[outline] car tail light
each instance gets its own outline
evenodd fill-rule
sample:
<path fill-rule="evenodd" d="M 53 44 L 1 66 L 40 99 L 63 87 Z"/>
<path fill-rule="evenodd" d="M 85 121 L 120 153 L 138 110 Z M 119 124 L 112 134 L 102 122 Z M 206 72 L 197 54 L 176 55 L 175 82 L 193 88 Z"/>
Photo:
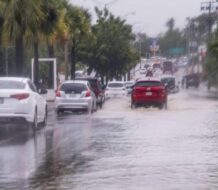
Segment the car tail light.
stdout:
<path fill-rule="evenodd" d="M 167 93 L 166 92 L 164 89 L 159 91 L 159 95 L 163 96 Z"/>
<path fill-rule="evenodd" d="M 87 91 L 85 95 L 85 97 L 90 97 L 91 96 L 91 92 L 89 91 Z"/>
<path fill-rule="evenodd" d="M 9 97 L 19 100 L 23 100 L 26 99 L 31 95 L 28 93 L 22 93 L 20 94 L 14 94 Z"/>
<path fill-rule="evenodd" d="M 61 97 L 61 92 L 60 91 L 56 91 L 56 97 Z"/>

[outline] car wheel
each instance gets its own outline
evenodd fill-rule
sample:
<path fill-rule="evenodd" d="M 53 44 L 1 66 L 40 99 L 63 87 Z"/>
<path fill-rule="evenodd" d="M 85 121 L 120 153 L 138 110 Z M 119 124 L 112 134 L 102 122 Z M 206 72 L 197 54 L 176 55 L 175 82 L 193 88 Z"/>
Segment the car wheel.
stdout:
<path fill-rule="evenodd" d="M 97 112 L 98 107 L 97 106 L 97 102 L 95 102 L 95 105 L 94 112 Z"/>
<path fill-rule="evenodd" d="M 132 101 L 131 102 L 131 109 L 135 109 L 136 107 L 135 103 Z"/>
<path fill-rule="evenodd" d="M 38 129 L 38 125 L 37 114 L 37 110 L 36 108 L 34 115 L 34 120 L 31 124 L 33 131 L 36 131 Z"/>
<path fill-rule="evenodd" d="M 101 100 L 101 102 L 99 104 L 99 108 L 102 109 L 103 105 L 103 100 Z"/>
<path fill-rule="evenodd" d="M 46 127 L 47 123 L 47 119 L 48 115 L 47 107 L 46 107 L 44 119 L 42 123 L 42 127 Z"/>
<path fill-rule="evenodd" d="M 164 108 L 165 103 L 161 103 L 158 107 L 160 111 L 161 110 Z"/>
<path fill-rule="evenodd" d="M 93 113 L 97 111 L 97 103 L 95 102 L 92 103 L 91 113 Z"/>
<path fill-rule="evenodd" d="M 58 109 L 57 111 L 56 109 L 56 113 L 58 117 L 59 116 L 63 113 L 63 111 Z"/>
<path fill-rule="evenodd" d="M 167 110 L 168 109 L 168 105 L 167 100 L 164 104 L 164 109 Z"/>

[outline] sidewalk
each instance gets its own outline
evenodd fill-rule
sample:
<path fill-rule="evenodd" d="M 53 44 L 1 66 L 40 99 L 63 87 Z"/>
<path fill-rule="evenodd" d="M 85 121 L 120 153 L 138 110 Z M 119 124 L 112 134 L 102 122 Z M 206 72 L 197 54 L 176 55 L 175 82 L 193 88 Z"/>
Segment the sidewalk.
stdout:
<path fill-rule="evenodd" d="M 191 94 L 189 95 L 193 95 L 197 97 L 201 97 L 214 99 L 218 99 L 218 88 L 214 87 L 211 87 L 210 90 L 208 90 L 206 85 L 204 83 L 200 84 L 200 85 L 196 90 L 195 88 L 187 90 L 189 91 L 187 92 Z"/>

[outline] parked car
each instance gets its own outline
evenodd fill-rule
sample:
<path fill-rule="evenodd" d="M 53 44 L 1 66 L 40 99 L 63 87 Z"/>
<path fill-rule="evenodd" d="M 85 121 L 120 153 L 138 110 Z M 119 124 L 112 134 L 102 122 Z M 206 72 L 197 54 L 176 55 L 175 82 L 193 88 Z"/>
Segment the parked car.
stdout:
<path fill-rule="evenodd" d="M 30 79 L 25 78 L 5 77 L 0 77 L 0 122 L 3 123 L 13 122 L 18 123 L 24 123 L 36 130 L 40 123 L 41 124 L 46 127 L 47 115 L 47 104 L 45 100 L 40 94 L 47 94 L 47 90 L 41 89 L 39 95 L 35 86 Z"/>
<path fill-rule="evenodd" d="M 127 94 L 131 94 L 133 85 L 134 85 L 134 81 L 125 81 L 125 85 L 127 92 Z"/>
<path fill-rule="evenodd" d="M 90 84 L 92 91 L 94 92 L 97 99 L 97 103 L 100 107 L 101 109 L 105 100 L 105 91 L 101 82 L 98 78 L 94 77 L 78 77 L 74 80 L 77 80 L 88 81 Z"/>
<path fill-rule="evenodd" d="M 97 110 L 96 99 L 95 93 L 92 90 L 90 85 L 88 81 L 74 81 L 70 80 L 62 83 L 59 87 L 56 92 L 55 105 L 56 112 L 59 116 L 59 114 L 64 112 L 65 111 L 87 111 L 91 113 Z"/>
<path fill-rule="evenodd" d="M 134 108 L 138 106 L 143 106 L 148 107 L 152 106 L 157 107 L 162 110 L 165 106 L 165 109 L 167 109 L 167 91 L 165 88 L 165 87 L 159 79 L 149 78 L 148 79 L 140 80 L 135 83 L 133 89 L 131 96 L 131 108 Z"/>
<path fill-rule="evenodd" d="M 106 98 L 121 97 L 123 97 L 127 95 L 127 91 L 125 85 L 123 81 L 112 81 L 114 82 L 109 82 L 107 85 L 105 95 Z"/>
<path fill-rule="evenodd" d="M 179 91 L 179 83 L 177 81 L 175 76 L 171 75 L 163 75 L 161 78 L 161 82 L 164 84 L 167 89 L 168 93 L 178 93 Z"/>

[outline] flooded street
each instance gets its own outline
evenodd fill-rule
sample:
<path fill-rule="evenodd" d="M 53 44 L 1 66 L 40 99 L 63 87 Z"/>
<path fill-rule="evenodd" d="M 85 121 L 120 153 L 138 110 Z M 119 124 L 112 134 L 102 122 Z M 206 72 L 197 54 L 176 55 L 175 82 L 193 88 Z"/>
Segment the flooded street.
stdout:
<path fill-rule="evenodd" d="M 129 98 L 122 99 L 108 100 L 105 104 L 102 109 L 92 115 L 67 113 L 57 118 L 52 110 L 49 113 L 49 119 L 47 128 L 39 131 L 35 134 L 29 132 L 5 131 L 0 140 L 0 189 L 34 189 L 41 190 L 52 189 L 62 190 L 66 189 L 81 190 L 146 190 L 184 189 L 189 190 L 200 189 L 198 190 L 218 189 L 218 104 L 216 100 L 209 99 L 199 96 L 194 96 L 191 88 L 188 92 L 184 91 L 169 96 L 168 105 L 168 110 L 159 110 L 155 108 L 139 108 L 131 110 Z"/>

